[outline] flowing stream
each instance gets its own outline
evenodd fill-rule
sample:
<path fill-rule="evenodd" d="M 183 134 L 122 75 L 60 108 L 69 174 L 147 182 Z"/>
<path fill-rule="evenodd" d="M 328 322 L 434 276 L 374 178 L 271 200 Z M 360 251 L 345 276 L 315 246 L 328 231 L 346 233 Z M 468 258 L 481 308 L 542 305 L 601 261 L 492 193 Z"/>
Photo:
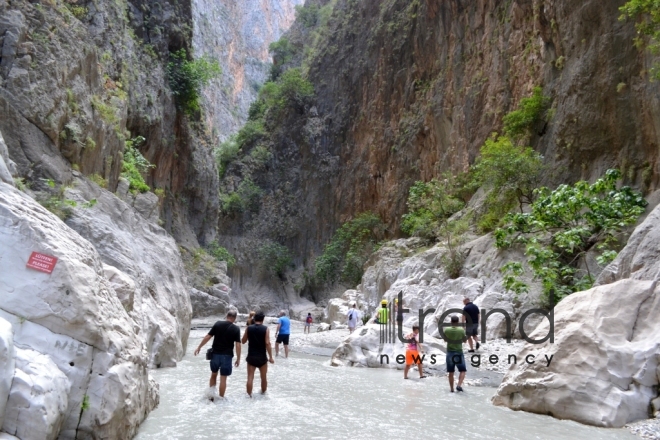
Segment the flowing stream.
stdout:
<path fill-rule="evenodd" d="M 628 430 L 595 428 L 577 423 L 493 406 L 489 401 L 496 389 L 485 387 L 466 387 L 466 392 L 450 394 L 445 376 L 416 379 L 416 371 L 412 371 L 408 381 L 403 380 L 401 371 L 378 369 L 329 367 L 328 358 L 292 352 L 289 359 L 276 358 L 276 363 L 269 366 L 269 388 L 265 397 L 258 394 L 259 386 L 258 371 L 255 378 L 255 399 L 248 398 L 245 389 L 246 368 L 244 360 L 229 379 L 225 401 L 214 403 L 202 397 L 208 386 L 209 367 L 202 354 L 196 357 L 191 355 L 206 331 L 192 330 L 187 354 L 176 368 L 159 369 L 152 373 L 160 385 L 160 405 L 141 426 L 137 440 L 189 439 L 217 439 L 282 438 L 286 440 L 340 438 L 446 438 L 465 439 L 480 438 L 510 440 L 515 439 L 636 439 Z"/>

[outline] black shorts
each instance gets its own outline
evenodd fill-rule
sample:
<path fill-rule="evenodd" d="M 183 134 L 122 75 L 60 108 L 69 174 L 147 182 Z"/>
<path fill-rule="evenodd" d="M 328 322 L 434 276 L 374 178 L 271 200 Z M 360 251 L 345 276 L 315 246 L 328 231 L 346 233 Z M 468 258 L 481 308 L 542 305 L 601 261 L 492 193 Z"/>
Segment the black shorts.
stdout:
<path fill-rule="evenodd" d="M 257 356 L 253 357 L 252 356 L 248 356 L 247 358 L 246 356 L 246 363 L 254 367 L 259 368 L 260 368 L 268 362 L 268 359 L 265 357 L 261 357 Z"/>
<path fill-rule="evenodd" d="M 285 345 L 289 345 L 289 334 L 278 334 L 276 341 L 276 343 L 282 343 Z"/>
<path fill-rule="evenodd" d="M 470 337 L 473 336 L 478 336 L 478 332 L 479 324 L 477 323 L 475 324 L 466 324 L 466 336 Z"/>

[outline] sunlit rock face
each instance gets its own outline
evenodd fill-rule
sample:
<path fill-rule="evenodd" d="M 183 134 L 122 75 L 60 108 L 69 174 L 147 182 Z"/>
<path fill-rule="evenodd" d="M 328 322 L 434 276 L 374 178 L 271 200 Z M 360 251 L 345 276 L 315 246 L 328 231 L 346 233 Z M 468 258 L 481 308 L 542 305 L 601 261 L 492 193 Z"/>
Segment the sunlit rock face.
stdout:
<path fill-rule="evenodd" d="M 216 135 L 222 140 L 238 130 L 246 120 L 249 106 L 256 96 L 259 86 L 268 79 L 270 57 L 268 51 L 268 45 L 279 38 L 295 20 L 295 6 L 303 4 L 305 0 L 193 0 L 193 45 L 196 56 L 208 55 L 218 60 L 223 72 L 221 77 L 213 81 L 203 92 L 206 121 Z"/>

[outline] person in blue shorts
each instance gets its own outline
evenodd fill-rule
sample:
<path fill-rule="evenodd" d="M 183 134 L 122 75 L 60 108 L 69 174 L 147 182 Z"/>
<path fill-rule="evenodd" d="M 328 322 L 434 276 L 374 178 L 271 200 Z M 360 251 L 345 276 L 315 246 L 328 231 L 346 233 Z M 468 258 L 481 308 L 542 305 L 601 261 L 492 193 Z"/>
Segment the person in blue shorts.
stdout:
<path fill-rule="evenodd" d="M 290 319 L 286 315 L 286 310 L 281 310 L 278 320 L 278 324 L 276 332 L 276 340 L 275 349 L 276 357 L 279 356 L 279 344 L 283 343 L 284 346 L 285 358 L 288 358 L 289 350 L 290 323 Z"/>
<path fill-rule="evenodd" d="M 459 318 L 455 315 L 451 317 L 451 327 L 445 329 L 440 333 L 447 342 L 446 363 L 451 393 L 454 393 L 454 377 L 455 369 L 458 368 L 459 372 L 459 378 L 456 390 L 462 393 L 463 389 L 462 386 L 466 373 L 466 365 L 462 345 L 467 339 L 465 331 L 459 324 Z"/>
<path fill-rule="evenodd" d="M 218 371 L 221 377 L 219 391 L 219 396 L 223 399 L 226 389 L 227 377 L 232 374 L 232 360 L 235 346 L 237 358 L 233 366 L 238 367 L 240 363 L 241 345 L 240 328 L 234 324 L 237 316 L 237 311 L 232 309 L 227 313 L 225 321 L 217 321 L 194 352 L 194 356 L 198 355 L 202 347 L 213 337 L 212 350 L 212 356 L 210 361 L 211 375 L 209 383 L 209 398 L 213 401 Z"/>

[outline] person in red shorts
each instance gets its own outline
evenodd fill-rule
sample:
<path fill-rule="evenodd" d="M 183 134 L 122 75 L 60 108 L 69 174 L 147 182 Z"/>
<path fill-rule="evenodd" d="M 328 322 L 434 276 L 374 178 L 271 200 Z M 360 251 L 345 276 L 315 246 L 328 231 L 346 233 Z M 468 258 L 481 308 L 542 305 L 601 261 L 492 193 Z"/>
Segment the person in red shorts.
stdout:
<path fill-rule="evenodd" d="M 404 369 L 404 379 L 408 379 L 408 372 L 412 365 L 416 363 L 419 373 L 421 379 L 426 377 L 423 373 L 423 369 L 421 357 L 422 347 L 419 341 L 419 326 L 414 325 L 412 329 L 414 331 L 405 337 L 408 342 L 406 352 L 406 365 Z"/>

